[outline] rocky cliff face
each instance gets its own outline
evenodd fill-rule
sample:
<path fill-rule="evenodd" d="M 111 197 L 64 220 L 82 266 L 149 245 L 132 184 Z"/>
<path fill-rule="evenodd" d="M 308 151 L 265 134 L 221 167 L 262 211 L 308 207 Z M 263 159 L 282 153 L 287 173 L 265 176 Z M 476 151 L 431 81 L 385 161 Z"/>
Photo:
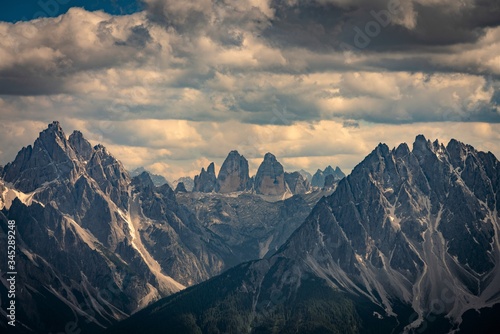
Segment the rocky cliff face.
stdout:
<path fill-rule="evenodd" d="M 69 143 L 74 150 L 79 159 L 83 162 L 88 162 L 93 154 L 93 149 L 90 143 L 85 139 L 80 131 L 75 130 L 69 137 L 68 140 Z"/>
<path fill-rule="evenodd" d="M 247 190 L 251 188 L 249 173 L 248 161 L 236 151 L 231 151 L 222 165 L 218 175 L 216 184 L 215 191 L 221 193 L 229 193 Z"/>
<path fill-rule="evenodd" d="M 125 210 L 127 209 L 129 196 L 128 191 L 128 185 L 130 182 L 130 178 L 123 165 L 108 152 L 105 147 L 101 145 L 94 146 L 94 151 L 89 161 L 86 166 L 86 170 L 90 177 L 96 181 L 103 192 L 111 198 L 111 199 L 120 209 Z"/>
<path fill-rule="evenodd" d="M 276 196 L 277 195 L 282 195 L 287 191 L 284 175 L 284 171 L 283 166 L 279 163 L 274 155 L 270 153 L 266 153 L 263 161 L 259 167 L 256 176 L 255 174 L 254 189 L 257 194 Z"/>
<path fill-rule="evenodd" d="M 58 122 L 52 122 L 46 130 L 42 131 L 33 146 L 29 145 L 20 151 L 13 162 L 6 165 L 3 172 L 3 179 L 8 182 L 13 184 L 18 190 L 28 193 L 33 191 L 47 183 L 59 179 L 68 179 L 74 182 L 83 169 L 76 154 L 74 149 L 66 138 Z"/>
<path fill-rule="evenodd" d="M 296 172 L 290 173 L 285 172 L 284 176 L 285 180 L 286 183 L 290 190 L 293 194 L 304 194 L 311 190 L 311 186 L 309 182 L 300 172 Z"/>
<path fill-rule="evenodd" d="M 200 192 L 209 193 L 215 190 L 216 185 L 216 181 L 215 168 L 213 161 L 208 167 L 206 171 L 203 167 L 199 175 L 195 176 L 194 180 L 194 184 L 193 191 L 196 192 Z"/>
<path fill-rule="evenodd" d="M 144 248 L 159 265 L 159 268 L 177 281 L 187 286 L 203 281 L 222 271 L 228 265 L 234 264 L 233 257 L 229 248 L 215 235 L 205 228 L 199 220 L 185 207 L 178 204 L 174 191 L 166 184 L 160 187 L 155 187 L 148 173 L 143 173 L 132 180 L 131 201 L 129 212 L 131 219 L 135 223 Z"/>

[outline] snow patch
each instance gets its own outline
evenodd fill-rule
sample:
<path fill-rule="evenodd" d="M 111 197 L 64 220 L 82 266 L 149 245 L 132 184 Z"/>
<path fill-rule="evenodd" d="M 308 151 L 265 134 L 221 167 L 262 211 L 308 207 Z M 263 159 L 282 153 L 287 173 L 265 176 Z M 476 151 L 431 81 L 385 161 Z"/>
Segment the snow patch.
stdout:
<path fill-rule="evenodd" d="M 261 259 L 269 252 L 269 248 L 272 241 L 274 237 L 272 234 L 265 242 L 259 242 L 259 258 L 261 258 Z"/>
<path fill-rule="evenodd" d="M 120 212 L 120 213 L 127 224 L 129 231 L 133 248 L 137 251 L 156 278 L 159 284 L 163 290 L 167 290 L 171 292 L 177 292 L 186 288 L 185 286 L 179 283 L 172 278 L 162 273 L 162 269 L 158 262 L 152 257 L 143 244 L 138 232 L 140 225 L 140 219 L 142 215 L 141 204 L 140 200 L 136 194 L 131 194 L 128 211 L 126 217 Z"/>

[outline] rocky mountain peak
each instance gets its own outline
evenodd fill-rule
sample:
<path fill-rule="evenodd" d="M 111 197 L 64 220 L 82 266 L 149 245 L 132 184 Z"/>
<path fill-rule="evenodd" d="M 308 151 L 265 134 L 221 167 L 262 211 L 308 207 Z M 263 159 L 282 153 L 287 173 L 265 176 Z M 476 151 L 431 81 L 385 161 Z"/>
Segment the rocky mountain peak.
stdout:
<path fill-rule="evenodd" d="M 150 174 L 146 171 L 145 171 L 140 174 L 132 178 L 131 183 L 132 186 L 138 191 L 146 193 L 150 193 L 154 190 L 155 186 L 151 178 Z"/>
<path fill-rule="evenodd" d="M 68 179 L 73 182 L 80 169 L 77 156 L 72 147 L 66 138 L 59 122 L 53 122 L 44 130 L 40 133 L 33 146 L 29 145 L 20 151 L 13 162 L 6 165 L 4 169 L 4 179 L 14 184 L 16 188 L 24 192 L 30 192 L 40 187 L 45 183 L 58 179 Z"/>
<path fill-rule="evenodd" d="M 194 184 L 193 191 L 196 192 L 202 192 L 207 193 L 211 192 L 215 190 L 216 182 L 215 167 L 213 161 L 208 167 L 206 171 L 203 167 L 199 175 L 195 176 L 194 180 Z"/>
<path fill-rule="evenodd" d="M 280 195 L 284 194 L 286 190 L 286 186 L 284 176 L 284 171 L 283 166 L 279 163 L 274 155 L 270 153 L 266 153 L 263 161 L 259 167 L 255 179 L 254 188 L 257 194 L 270 195 Z"/>
<path fill-rule="evenodd" d="M 398 146 L 395 150 L 395 155 L 397 158 L 401 158 L 408 155 L 410 152 L 410 150 L 407 144 L 405 143 L 403 143 L 399 145 Z"/>
<path fill-rule="evenodd" d="M 53 121 L 53 122 L 48 124 L 47 129 L 44 130 L 39 134 L 42 135 L 42 133 L 49 134 L 55 134 L 59 136 L 65 137 L 64 132 L 59 122 L 60 121 Z"/>
<path fill-rule="evenodd" d="M 325 184 L 325 179 L 327 175 L 333 175 L 334 179 L 334 183 L 340 180 L 346 176 L 338 166 L 335 169 L 329 165 L 323 171 L 319 169 L 316 172 L 313 176 L 311 181 L 311 185 L 314 187 L 324 188 Z"/>
<path fill-rule="evenodd" d="M 40 132 L 37 140 L 35 141 L 34 148 L 36 148 L 38 144 L 42 146 L 47 152 L 53 160 L 58 161 L 65 161 L 67 158 L 72 159 L 76 159 L 76 155 L 73 149 L 67 139 L 63 130 L 58 122 L 54 121 L 48 125 L 47 129 Z"/>
<path fill-rule="evenodd" d="M 323 172 L 325 175 L 329 175 L 335 173 L 335 169 L 332 168 L 331 165 L 328 165 Z"/>
<path fill-rule="evenodd" d="M 84 138 L 82 133 L 80 131 L 76 130 L 70 135 L 70 136 L 68 140 L 70 144 L 73 148 L 78 157 L 82 161 L 87 161 L 91 158 L 93 151 L 92 145 Z"/>
<path fill-rule="evenodd" d="M 432 148 L 431 150 L 432 145 L 430 141 L 426 139 L 423 134 L 422 136 L 421 134 L 416 137 L 416 138 L 413 144 L 413 148 L 412 152 L 419 155 L 422 154 L 427 154 L 430 150 L 432 153 Z"/>
<path fill-rule="evenodd" d="M 216 191 L 222 193 L 227 193 L 246 190 L 249 188 L 249 179 L 250 181 L 248 162 L 245 157 L 241 155 L 236 150 L 232 150 L 228 155 L 220 169 L 216 185 Z"/>
<path fill-rule="evenodd" d="M 143 172 L 147 172 L 150 176 L 155 186 L 161 186 L 164 184 L 168 183 L 168 182 L 165 177 L 161 176 L 163 175 L 154 174 L 147 170 L 143 167 L 142 166 L 133 170 L 129 173 L 131 177 L 134 177 L 139 175 L 143 173 Z"/>
<path fill-rule="evenodd" d="M 106 194 L 122 209 L 126 209 L 128 205 L 128 190 L 127 188 L 130 181 L 130 176 L 121 163 L 115 157 L 111 155 L 103 145 L 99 144 L 94 147 L 94 152 L 91 157 L 86 166 L 87 173 L 97 182 L 102 191 Z"/>
<path fill-rule="evenodd" d="M 264 161 L 277 162 L 276 156 L 269 152 L 264 155 Z"/>
<path fill-rule="evenodd" d="M 182 182 L 178 182 L 175 189 L 175 193 L 187 193 L 187 190 L 183 182 L 181 181 Z"/>
<path fill-rule="evenodd" d="M 207 173 L 212 174 L 215 176 L 215 166 L 213 162 L 211 162 L 208 167 L 207 169 Z"/>

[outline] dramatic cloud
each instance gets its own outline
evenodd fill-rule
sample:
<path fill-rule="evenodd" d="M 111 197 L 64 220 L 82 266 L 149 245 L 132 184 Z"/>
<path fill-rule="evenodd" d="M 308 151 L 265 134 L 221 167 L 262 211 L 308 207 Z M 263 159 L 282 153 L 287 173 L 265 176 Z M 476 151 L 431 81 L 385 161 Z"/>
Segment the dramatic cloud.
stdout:
<path fill-rule="evenodd" d="M 230 149 L 238 149 L 250 159 L 251 167 L 255 169 L 265 153 L 270 151 L 280 157 L 288 169 L 321 168 L 330 163 L 350 169 L 380 141 L 395 145 L 401 141 L 411 142 L 417 133 L 446 140 L 453 136 L 499 155 L 498 135 L 500 116 L 500 2 L 493 0 L 317 0 L 313 1 L 293 0 L 195 1 L 145 0 L 145 10 L 131 15 L 116 16 L 74 7 L 62 16 L 15 23 L 0 22 L 0 114 L 2 121 L 0 163 L 4 164 L 13 159 L 20 146 L 32 143 L 36 133 L 53 120 L 60 120 L 67 129 L 81 129 L 93 143 L 102 142 L 131 168 L 143 165 L 172 178 L 194 173 L 211 161 L 220 164 Z"/>

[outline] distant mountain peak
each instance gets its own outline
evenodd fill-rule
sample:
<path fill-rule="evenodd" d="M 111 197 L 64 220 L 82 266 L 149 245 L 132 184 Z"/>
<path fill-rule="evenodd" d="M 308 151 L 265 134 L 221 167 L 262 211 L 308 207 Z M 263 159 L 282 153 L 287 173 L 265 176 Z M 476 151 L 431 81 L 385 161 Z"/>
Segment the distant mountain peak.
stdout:
<path fill-rule="evenodd" d="M 60 133 L 64 134 L 64 132 L 61 126 L 59 121 L 54 121 L 51 123 L 49 123 L 46 129 L 41 132 L 47 132 Z"/>
<path fill-rule="evenodd" d="M 277 160 L 275 155 L 269 152 L 267 152 L 264 156 L 264 160 L 268 160 L 275 161 Z"/>
<path fill-rule="evenodd" d="M 311 185 L 314 187 L 322 188 L 326 186 L 325 185 L 326 176 L 331 175 L 333 175 L 333 182 L 336 182 L 345 177 L 345 175 L 342 171 L 338 166 L 334 169 L 331 165 L 328 165 L 324 170 L 318 169 L 314 175 L 312 177 L 311 181 Z M 332 182 L 331 178 L 328 182 L 327 188 L 331 188 L 332 186 Z"/>
<path fill-rule="evenodd" d="M 132 182 L 130 183 L 137 189 L 135 190 L 148 193 L 152 192 L 155 187 L 150 175 L 147 171 L 143 171 L 142 173 L 132 178 Z"/>
<path fill-rule="evenodd" d="M 51 122 L 47 128 L 39 133 L 39 137 L 35 141 L 32 147 L 31 144 L 20 151 L 13 162 L 6 165 L 4 169 L 4 179 L 14 184 L 16 188 L 24 192 L 31 192 L 48 182 L 58 179 L 69 179 L 73 181 L 81 167 L 78 162 L 77 155 L 71 145 L 66 138 L 59 122 Z"/>
<path fill-rule="evenodd" d="M 221 167 L 217 178 L 216 191 L 222 193 L 227 193 L 247 190 L 251 188 L 249 173 L 248 161 L 234 149 L 228 155 Z"/>
<path fill-rule="evenodd" d="M 284 177 L 284 169 L 282 165 L 277 160 L 275 156 L 271 153 L 266 153 L 264 157 L 263 161 L 259 167 L 257 173 L 255 177 L 254 188 L 257 194 L 270 195 L 281 195 L 285 193 L 287 189 Z"/>
<path fill-rule="evenodd" d="M 215 167 L 214 162 L 211 162 L 208 167 L 207 170 L 208 173 L 211 174 L 215 175 Z"/>
<path fill-rule="evenodd" d="M 194 184 L 193 191 L 196 192 L 200 192 L 209 193 L 215 190 L 216 184 L 215 166 L 213 162 L 211 162 L 206 170 L 202 167 L 199 175 L 195 176 L 194 180 Z"/>

